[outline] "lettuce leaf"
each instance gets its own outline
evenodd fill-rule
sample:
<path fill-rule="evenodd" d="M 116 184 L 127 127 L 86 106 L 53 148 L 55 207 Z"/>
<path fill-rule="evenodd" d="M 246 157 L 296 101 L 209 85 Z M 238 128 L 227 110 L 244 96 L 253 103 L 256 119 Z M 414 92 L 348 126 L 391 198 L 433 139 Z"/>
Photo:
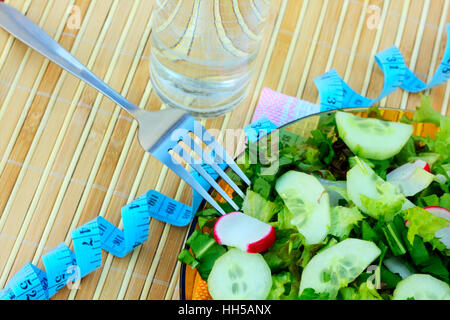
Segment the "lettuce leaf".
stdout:
<path fill-rule="evenodd" d="M 429 152 L 436 153 L 440 155 L 438 162 L 442 164 L 446 164 L 450 162 L 450 148 L 448 147 L 450 144 L 450 117 L 443 117 L 440 122 L 440 131 L 436 134 L 436 138 L 426 137 L 414 137 L 415 140 L 425 145 Z"/>
<path fill-rule="evenodd" d="M 293 215 L 291 211 L 284 205 L 278 214 L 278 219 L 276 223 L 276 228 L 281 230 L 285 230 L 294 229 L 296 228 L 291 222 Z"/>
<path fill-rule="evenodd" d="M 384 182 L 376 185 L 377 189 L 380 195 L 378 199 L 373 199 L 363 195 L 360 196 L 362 205 L 367 209 L 371 216 L 377 219 L 383 218 L 386 221 L 391 221 L 402 209 L 403 205 L 405 201 L 405 196 L 401 193 L 397 187 L 387 182 Z"/>
<path fill-rule="evenodd" d="M 430 123 L 434 124 L 440 128 L 439 132 L 436 134 L 436 138 L 426 137 L 413 137 L 414 140 L 425 145 L 429 152 L 439 154 L 441 163 L 449 163 L 450 159 L 450 148 L 448 147 L 450 144 L 450 117 L 442 115 L 431 107 L 431 98 L 428 96 L 422 96 L 421 106 L 416 111 L 414 115 L 413 121 L 420 123 Z"/>
<path fill-rule="evenodd" d="M 358 224 L 358 222 L 363 220 L 365 218 L 358 209 L 357 207 L 348 208 L 346 207 L 342 207 L 338 206 L 331 209 L 331 223 L 330 234 L 337 237 L 341 240 L 343 240 L 348 237 L 354 226 Z"/>
<path fill-rule="evenodd" d="M 299 281 L 289 272 L 282 272 L 279 274 L 272 275 L 272 287 L 266 300 L 294 300 L 298 297 L 299 285 Z"/>
<path fill-rule="evenodd" d="M 269 201 L 259 194 L 249 189 L 247 192 L 242 208 L 243 212 L 244 213 L 257 219 L 263 222 L 268 223 L 272 218 L 275 213 L 279 210 L 277 205 L 273 202 Z"/>
<path fill-rule="evenodd" d="M 434 150 L 439 153 L 443 156 L 443 163 L 447 163 L 450 159 L 450 147 L 449 149 L 450 143 L 450 117 L 446 117 L 443 119 L 441 119 L 440 127 L 440 131 L 437 135 Z"/>
<path fill-rule="evenodd" d="M 301 256 L 301 249 L 305 240 L 303 236 L 298 231 L 291 229 L 293 230 L 276 230 L 277 236 L 275 243 L 268 251 L 263 254 L 263 255 L 273 274 L 287 269 L 295 276 L 299 277 L 298 262 Z"/>
<path fill-rule="evenodd" d="M 370 285 L 366 282 L 365 282 L 360 286 L 359 291 L 359 300 L 383 300 L 383 299 L 377 291 L 375 287 Z"/>
<path fill-rule="evenodd" d="M 377 291 L 375 287 L 372 285 L 368 285 L 368 282 L 364 282 L 358 287 L 360 288 L 348 287 L 340 289 L 340 296 L 342 300 L 383 300 L 383 299 Z"/>
<path fill-rule="evenodd" d="M 433 109 L 431 103 L 431 96 L 427 96 L 421 95 L 421 105 L 416 111 L 414 114 L 413 120 L 414 122 L 423 123 L 432 123 L 438 126 L 440 126 L 442 120 L 446 117 L 442 115 Z"/>
<path fill-rule="evenodd" d="M 441 229 L 449 225 L 449 222 L 445 219 L 438 217 L 423 209 L 424 208 L 416 207 L 404 211 L 404 218 L 408 221 L 407 225 L 408 229 L 407 238 L 410 243 L 413 244 L 415 235 L 419 235 L 426 242 L 432 242 L 435 238 L 435 233 Z"/>

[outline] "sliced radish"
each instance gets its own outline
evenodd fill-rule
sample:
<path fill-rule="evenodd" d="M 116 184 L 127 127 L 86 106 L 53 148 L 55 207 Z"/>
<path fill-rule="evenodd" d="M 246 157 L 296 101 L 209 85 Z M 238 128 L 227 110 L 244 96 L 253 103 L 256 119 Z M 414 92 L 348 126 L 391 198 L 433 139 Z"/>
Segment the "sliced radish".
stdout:
<path fill-rule="evenodd" d="M 434 215 L 438 217 L 443 218 L 450 222 L 450 211 L 442 207 L 432 206 L 434 207 L 429 207 L 423 208 Z M 447 249 L 450 249 L 450 225 L 448 225 L 448 226 L 436 232 L 435 236 L 443 243 L 447 246 Z"/>
<path fill-rule="evenodd" d="M 429 164 L 422 160 L 416 160 L 415 162 L 411 162 L 404 165 L 398 168 L 387 174 L 386 179 L 389 182 L 399 187 L 404 195 L 408 197 L 413 196 L 427 188 L 435 179 L 434 175 L 430 173 L 430 168 Z"/>
<path fill-rule="evenodd" d="M 233 212 L 219 218 L 214 227 L 214 237 L 219 244 L 238 248 L 249 253 L 259 253 L 265 251 L 271 247 L 275 241 L 276 237 L 275 229 L 271 226 L 241 212 Z"/>

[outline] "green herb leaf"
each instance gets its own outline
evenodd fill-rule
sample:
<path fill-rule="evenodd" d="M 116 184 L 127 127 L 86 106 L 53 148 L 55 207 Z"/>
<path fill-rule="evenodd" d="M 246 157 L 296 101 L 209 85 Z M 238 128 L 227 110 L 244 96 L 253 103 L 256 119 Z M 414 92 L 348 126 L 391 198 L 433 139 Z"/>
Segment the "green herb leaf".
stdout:
<path fill-rule="evenodd" d="M 424 273 L 429 273 L 439 278 L 444 281 L 449 282 L 449 272 L 448 270 L 442 261 L 437 255 L 433 255 L 426 263 L 426 267 L 425 267 L 420 271 Z"/>
<path fill-rule="evenodd" d="M 390 248 L 394 256 L 397 256 L 402 255 L 406 253 L 406 249 L 403 243 L 401 235 L 398 231 L 394 223 L 389 221 L 383 229 L 384 234 Z"/>
<path fill-rule="evenodd" d="M 330 298 L 329 293 L 316 293 L 314 289 L 310 288 L 306 288 L 308 289 L 304 289 L 302 293 L 299 297 L 298 300 L 330 300 Z"/>
<path fill-rule="evenodd" d="M 186 243 L 190 248 L 193 254 L 193 258 L 199 263 L 191 261 L 185 250 L 181 257 L 181 262 L 185 263 L 185 261 L 192 263 L 194 263 L 202 279 L 206 280 L 208 276 L 211 271 L 215 261 L 226 252 L 225 248 L 217 243 L 214 238 L 209 235 L 203 233 L 196 229 L 186 242 Z"/>

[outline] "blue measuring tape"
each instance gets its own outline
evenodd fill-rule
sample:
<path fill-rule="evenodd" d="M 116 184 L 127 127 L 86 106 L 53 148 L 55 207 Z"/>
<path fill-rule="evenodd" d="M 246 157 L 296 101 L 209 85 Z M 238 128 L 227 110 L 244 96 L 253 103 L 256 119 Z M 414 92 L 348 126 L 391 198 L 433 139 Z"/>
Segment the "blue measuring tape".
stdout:
<path fill-rule="evenodd" d="M 402 89 L 409 92 L 415 93 L 427 90 L 446 83 L 450 78 L 450 24 L 447 24 L 447 46 L 445 50 L 443 58 L 435 74 L 429 83 L 427 84 L 415 75 L 407 66 L 403 56 L 399 49 L 395 46 L 389 48 L 376 55 L 375 59 L 378 65 L 384 74 L 384 83 L 383 88 L 379 96 L 374 99 L 367 98 L 354 91 L 341 77 L 335 68 L 326 73 L 314 79 L 320 98 L 320 104 L 315 111 L 310 107 L 304 110 L 294 110 L 295 114 L 290 121 L 294 121 L 312 114 L 334 110 L 348 108 L 369 107 L 374 105 L 398 89 Z M 260 137 L 269 133 L 278 127 L 287 123 L 275 124 L 264 116 L 245 128 L 247 139 L 251 142 L 256 142 Z M 290 104 L 281 107 L 286 114 L 290 112 Z M 295 99 L 294 104 L 300 106 L 302 101 L 299 99 Z"/>
<path fill-rule="evenodd" d="M 321 103 L 321 111 L 326 111 L 345 108 L 370 107 L 400 88 L 406 91 L 414 93 L 421 92 L 446 83 L 450 78 L 450 24 L 447 24 L 447 46 L 442 61 L 432 79 L 428 85 L 420 79 L 407 67 L 403 55 L 397 47 L 392 47 L 376 55 L 375 58 L 378 65 L 383 72 L 385 77 L 383 89 L 378 98 L 372 99 L 367 98 L 359 94 L 350 87 L 339 75 L 335 69 L 328 72 L 314 80 L 319 92 Z"/>
<path fill-rule="evenodd" d="M 74 252 L 64 242 L 42 257 L 46 272 L 33 265 L 28 263 L 16 273 L 5 288 L 0 291 L 0 300 L 42 300 L 49 299 L 65 286 L 79 280 L 100 267 L 102 260 L 102 249 L 118 257 L 124 257 L 141 244 L 147 240 L 149 231 L 149 218 L 154 218 L 176 226 L 185 226 L 190 223 L 203 201 L 202 197 L 194 191 L 192 208 L 155 191 L 152 190 L 122 208 L 123 231 L 119 229 L 102 217 L 98 217 L 72 232 Z M 385 75 L 385 82 L 381 93 L 377 99 L 370 99 L 362 96 L 349 87 L 334 69 L 314 80 L 319 92 L 321 103 L 320 112 L 344 108 L 365 107 L 372 106 L 396 90 L 400 88 L 409 92 L 420 92 L 445 83 L 450 79 L 450 24 L 447 24 L 447 47 L 442 61 L 429 84 L 424 83 L 406 66 L 403 56 L 397 47 L 392 47 L 376 55 L 375 60 Z M 247 139 L 252 142 L 258 141 L 262 133 L 266 134 L 278 128 L 268 118 L 262 118 L 246 128 Z M 208 182 L 195 171 L 190 172 L 207 191 L 211 188 Z M 205 164 L 204 169 L 215 179 L 219 178 L 217 174 L 210 166 Z M 227 167 L 225 163 L 220 165 L 224 171 Z"/>
<path fill-rule="evenodd" d="M 74 283 L 102 266 L 102 249 L 118 257 L 124 257 L 141 244 L 147 240 L 149 232 L 149 218 L 151 217 L 176 226 L 184 226 L 190 223 L 193 217 L 193 209 L 156 191 L 152 190 L 125 206 L 121 211 L 123 226 L 123 230 L 119 229 L 102 217 L 98 217 L 72 232 L 72 238 L 74 250 L 70 250 L 67 245 L 63 243 L 42 257 L 46 272 L 30 263 L 26 264 L 10 281 L 6 287 L 0 293 L 0 300 L 42 300 L 49 299 L 70 282 Z"/>
<path fill-rule="evenodd" d="M 254 143 L 259 140 L 262 136 L 267 135 L 274 130 L 278 129 L 278 126 L 271 121 L 266 117 L 265 116 L 263 117 L 257 121 L 253 122 L 251 125 L 247 126 L 244 130 L 249 141 L 249 142 Z"/>

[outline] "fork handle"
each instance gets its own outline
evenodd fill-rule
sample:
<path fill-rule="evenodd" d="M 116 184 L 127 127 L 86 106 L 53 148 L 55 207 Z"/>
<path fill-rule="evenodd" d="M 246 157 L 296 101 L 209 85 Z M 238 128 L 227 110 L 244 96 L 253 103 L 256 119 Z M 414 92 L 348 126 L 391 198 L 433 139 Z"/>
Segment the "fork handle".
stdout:
<path fill-rule="evenodd" d="M 140 109 L 132 103 L 115 91 L 93 73 L 72 55 L 49 36 L 38 26 L 16 9 L 0 1 L 0 26 L 21 41 L 76 77 L 82 80 L 108 97 L 132 115 L 134 116 Z"/>

